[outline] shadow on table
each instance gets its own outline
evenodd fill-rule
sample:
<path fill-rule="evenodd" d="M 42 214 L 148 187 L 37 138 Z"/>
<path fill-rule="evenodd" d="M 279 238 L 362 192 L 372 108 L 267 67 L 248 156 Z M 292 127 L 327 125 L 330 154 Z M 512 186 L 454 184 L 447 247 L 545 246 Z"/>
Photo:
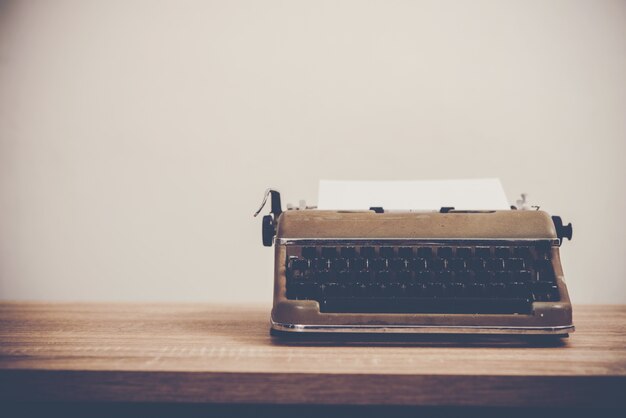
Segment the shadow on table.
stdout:
<path fill-rule="evenodd" d="M 552 335 L 497 335 L 475 334 L 402 334 L 388 333 L 354 334 L 314 333 L 289 332 L 270 330 L 269 320 L 256 318 L 250 321 L 244 321 L 239 318 L 226 318 L 219 321 L 210 320 L 198 321 L 196 315 L 193 321 L 188 321 L 183 318 L 179 318 L 178 327 L 188 326 L 190 332 L 196 333 L 200 328 L 206 333 L 217 336 L 225 337 L 243 344 L 248 344 L 289 345 L 296 346 L 300 345 L 317 346 L 401 346 L 424 347 L 474 347 L 478 348 L 493 347 L 537 348 L 554 347 L 563 347 L 568 345 L 568 337 Z"/>
<path fill-rule="evenodd" d="M 240 418 L 253 417 L 289 418 L 340 417 L 382 417 L 391 418 L 424 416 L 425 417 L 461 417 L 468 418 L 477 417 L 484 418 L 499 417 L 515 418 L 519 417 L 528 418 L 553 417 L 567 416 L 572 417 L 597 415 L 599 411 L 602 417 L 624 416 L 624 410 L 615 409 L 565 408 L 518 408 L 496 407 L 489 408 L 481 407 L 414 407 L 391 405 L 356 406 L 338 405 L 278 405 L 240 404 L 230 405 L 208 404 L 137 403 L 109 403 L 105 402 L 85 403 L 46 402 L 36 403 L 14 403 L 0 403 L 0 408 L 11 417 L 40 417 L 45 416 L 82 417 L 88 416 L 93 418 L 108 417 L 148 417 L 152 418 L 169 417 L 189 418 L 212 417 L 236 417 Z"/>

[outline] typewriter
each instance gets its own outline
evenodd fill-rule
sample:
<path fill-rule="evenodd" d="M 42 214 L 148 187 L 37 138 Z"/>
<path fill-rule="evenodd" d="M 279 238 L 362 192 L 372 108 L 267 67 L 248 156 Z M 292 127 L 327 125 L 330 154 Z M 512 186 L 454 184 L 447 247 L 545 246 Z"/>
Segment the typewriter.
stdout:
<path fill-rule="evenodd" d="M 268 189 L 258 215 L 269 198 L 271 205 L 270 214 L 263 217 L 262 239 L 265 246 L 275 245 L 274 299 L 270 326 L 274 334 L 303 333 L 391 333 L 555 335 L 565 337 L 574 330 L 571 306 L 558 251 L 564 239 L 572 239 L 572 226 L 563 224 L 561 218 L 536 210 L 464 211 L 449 208 L 428 212 L 392 212 L 379 208 L 357 211 L 334 211 L 303 207 L 282 211 L 280 193 Z"/>

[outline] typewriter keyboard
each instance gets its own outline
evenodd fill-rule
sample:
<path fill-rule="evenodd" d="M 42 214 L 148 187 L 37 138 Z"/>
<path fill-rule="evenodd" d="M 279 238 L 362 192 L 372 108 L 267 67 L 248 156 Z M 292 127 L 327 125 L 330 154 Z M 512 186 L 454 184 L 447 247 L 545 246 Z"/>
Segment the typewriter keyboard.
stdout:
<path fill-rule="evenodd" d="M 319 301 L 321 312 L 350 313 L 442 313 L 475 314 L 529 314 L 534 301 L 560 301 L 551 259 L 551 248 L 548 242 L 526 246 L 350 246 L 288 246 L 286 266 L 287 299 Z"/>

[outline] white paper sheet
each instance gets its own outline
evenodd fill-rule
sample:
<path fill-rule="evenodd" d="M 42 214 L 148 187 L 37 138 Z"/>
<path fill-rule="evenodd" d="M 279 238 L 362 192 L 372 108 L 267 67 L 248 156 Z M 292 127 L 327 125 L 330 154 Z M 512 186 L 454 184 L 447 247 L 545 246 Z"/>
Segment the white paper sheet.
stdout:
<path fill-rule="evenodd" d="M 321 180 L 319 184 L 318 209 L 351 210 L 369 209 L 371 207 L 382 207 L 387 210 L 438 210 L 442 207 L 453 207 L 458 210 L 501 210 L 510 208 L 509 204 L 499 179 L 495 178 L 481 179 L 440 180 L 404 181 L 343 181 Z"/>

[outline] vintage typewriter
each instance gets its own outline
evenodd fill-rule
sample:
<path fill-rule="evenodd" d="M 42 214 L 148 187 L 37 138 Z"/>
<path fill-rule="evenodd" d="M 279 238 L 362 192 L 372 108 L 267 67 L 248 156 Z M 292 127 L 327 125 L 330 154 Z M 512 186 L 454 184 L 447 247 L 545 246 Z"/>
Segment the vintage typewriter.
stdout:
<path fill-rule="evenodd" d="M 282 211 L 280 193 L 268 189 L 259 214 L 269 197 L 271 201 L 271 213 L 263 217 L 262 237 L 264 246 L 275 246 L 274 300 L 270 325 L 274 333 L 308 332 L 371 333 L 541 334 L 566 336 L 573 331 L 572 311 L 559 256 L 559 248 L 564 238 L 572 239 L 572 225 L 563 225 L 561 218 L 537 210 L 466 211 L 443 208 L 437 212 L 387 212 L 380 207 L 366 211 L 334 211 L 300 208 Z"/>

